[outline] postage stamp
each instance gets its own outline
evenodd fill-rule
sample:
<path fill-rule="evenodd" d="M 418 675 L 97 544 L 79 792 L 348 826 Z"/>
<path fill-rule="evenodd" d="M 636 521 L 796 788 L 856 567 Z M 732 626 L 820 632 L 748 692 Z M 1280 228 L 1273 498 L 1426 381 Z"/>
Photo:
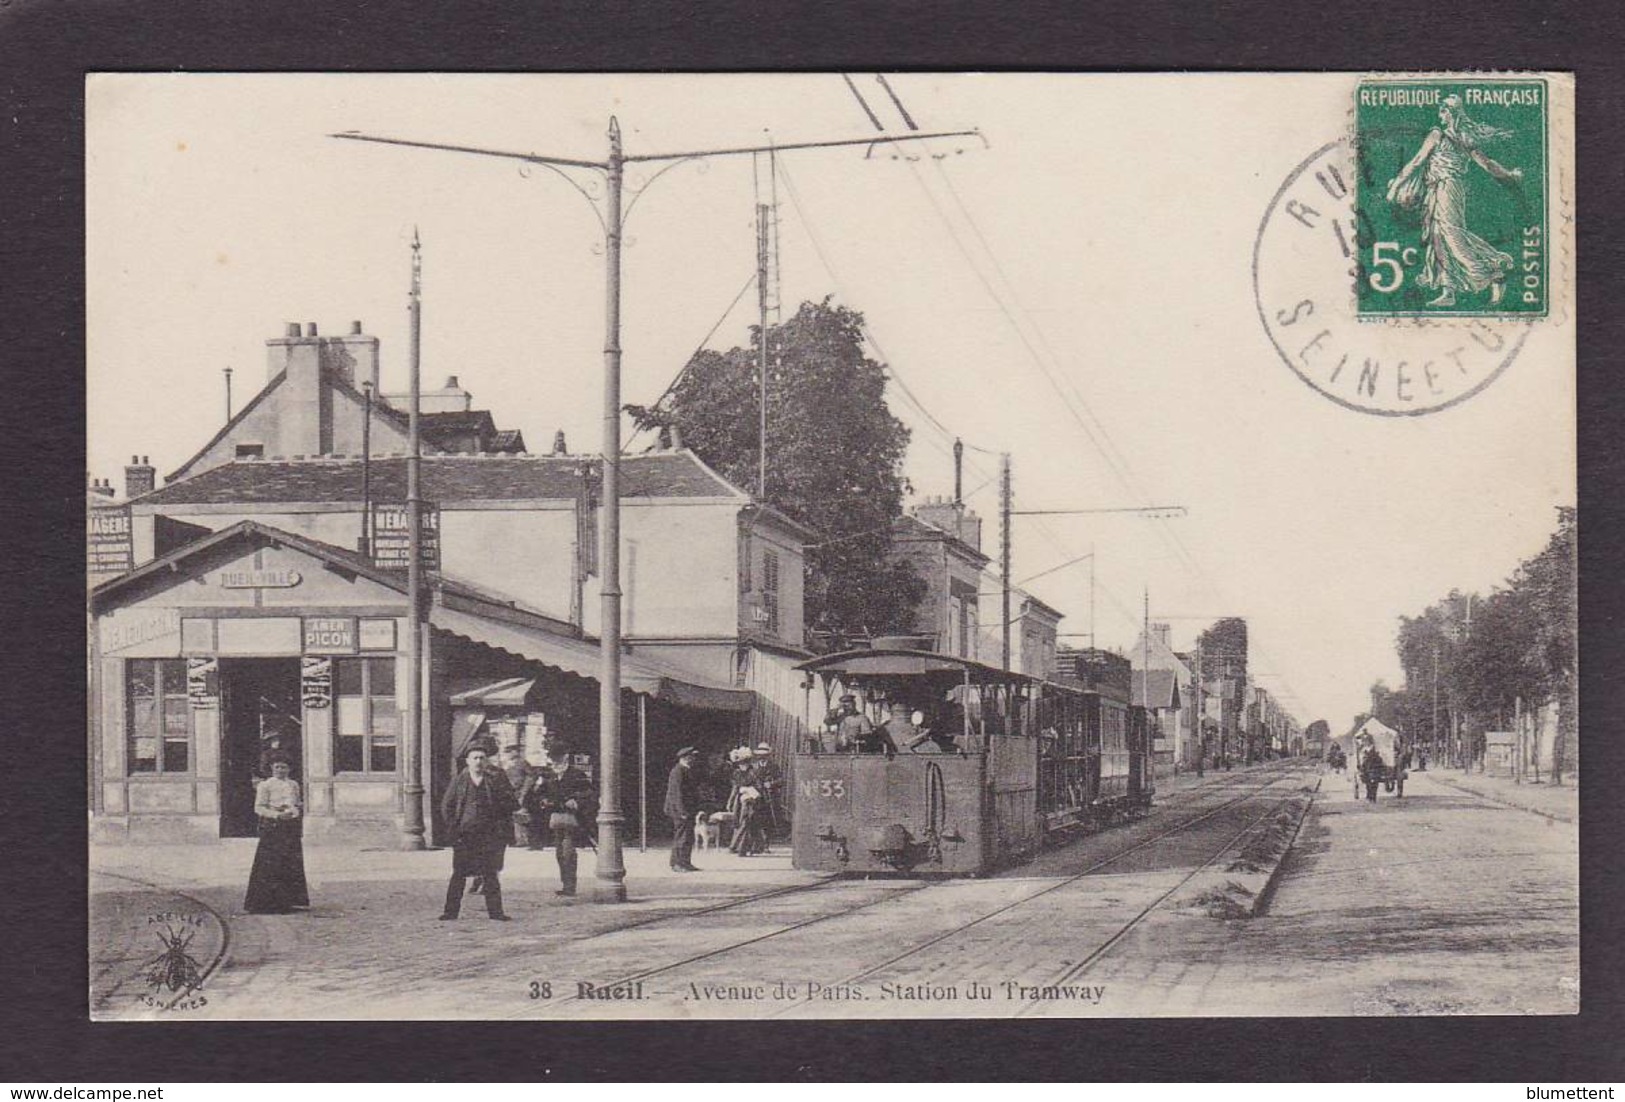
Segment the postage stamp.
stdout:
<path fill-rule="evenodd" d="M 1457 79 L 1367 80 L 1358 85 L 1355 104 L 1356 208 L 1359 239 L 1358 314 L 1365 316 L 1541 317 L 1549 310 L 1550 234 L 1547 222 L 1549 92 L 1545 80 Z"/>
<path fill-rule="evenodd" d="M 86 82 L 86 609 L 62 609 L 87 634 L 88 1014 L 104 1021 L 655 1020 L 1157 1018 L 1574 1015 L 1580 1007 L 1575 545 L 1573 79 L 1557 72 L 1513 80 L 1353 74 L 93 74 Z M 1507 639 L 1553 642 L 1509 667 Z"/>

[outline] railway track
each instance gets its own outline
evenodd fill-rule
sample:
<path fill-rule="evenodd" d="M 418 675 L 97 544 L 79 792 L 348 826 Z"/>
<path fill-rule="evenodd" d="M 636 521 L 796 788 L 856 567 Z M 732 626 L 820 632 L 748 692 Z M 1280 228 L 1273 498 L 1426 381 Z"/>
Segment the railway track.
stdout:
<path fill-rule="evenodd" d="M 729 956 L 820 925 L 846 919 L 879 906 L 962 882 L 934 880 L 890 881 L 860 881 L 831 877 L 814 883 L 747 896 L 716 907 L 657 917 L 604 934 L 613 937 L 629 929 L 644 928 L 662 923 L 680 923 L 684 920 L 800 893 L 820 894 L 843 887 L 868 886 L 873 894 L 843 906 L 779 925 L 622 975 L 606 987 L 628 987 L 653 978 L 714 963 Z M 1248 802 L 1279 783 L 1299 780 L 1295 773 L 1273 773 L 1261 784 L 1247 784 L 1239 794 L 1229 795 L 1238 785 L 1231 779 L 1188 791 L 1192 798 L 1179 801 L 1178 808 L 1201 803 L 1205 797 L 1226 796 L 1212 808 L 1206 808 L 1060 879 L 1045 878 L 1045 886 L 936 935 L 838 982 L 834 986 L 859 982 L 1053 893 L 1066 888 Z M 511 1017 L 552 1017 L 583 1001 L 579 995 L 569 995 L 515 1012 Z M 801 1004 L 787 1003 L 769 1017 L 795 1012 Z M 895 890 L 873 889 L 884 884 L 899 884 Z"/>
<path fill-rule="evenodd" d="M 835 986 L 852 985 L 871 980 L 932 949 L 936 949 L 993 920 L 999 919 L 1037 900 L 1062 891 L 1108 867 L 1250 801 L 1284 781 L 1297 780 L 1290 774 L 1272 776 L 1269 780 L 1201 814 L 1188 819 L 1046 887 L 939 934 L 885 960 L 839 980 Z M 1060 985 L 1081 976 L 1160 906 L 1231 848 L 1236 841 L 1277 810 L 1285 799 L 1272 802 L 1261 814 L 1248 819 L 1240 830 L 1224 835 L 1224 841 L 1209 856 L 1112 933 L 1103 943 L 1080 961 L 1042 983 L 1027 985 L 1037 987 Z M 1041 1003 L 1033 999 L 1023 1003 L 1014 1016 L 1023 1016 Z M 770 1017 L 787 1016 L 801 1008 L 791 1003 Z"/>

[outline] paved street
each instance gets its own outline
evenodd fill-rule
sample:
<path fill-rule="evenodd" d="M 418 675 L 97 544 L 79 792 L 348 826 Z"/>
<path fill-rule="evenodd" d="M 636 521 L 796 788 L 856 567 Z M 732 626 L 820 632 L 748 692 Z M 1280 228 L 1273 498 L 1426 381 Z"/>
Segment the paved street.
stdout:
<path fill-rule="evenodd" d="M 633 903 L 615 908 L 558 899 L 551 855 L 511 850 L 505 888 L 514 923 L 489 923 L 475 899 L 459 923 L 434 922 L 448 854 L 307 850 L 314 908 L 301 916 L 250 916 L 239 913 L 252 842 L 206 847 L 107 847 L 92 852 L 94 992 L 98 1017 L 687 1017 L 1562 1013 L 1578 1009 L 1578 888 L 1576 827 L 1555 817 L 1574 790 L 1502 792 L 1492 777 L 1413 773 L 1403 800 L 1354 801 L 1347 780 L 1297 762 L 1163 782 L 1156 811 L 1141 822 L 1085 837 L 989 880 L 829 880 L 791 870 L 783 847 L 763 859 L 701 853 L 702 875 L 670 875 L 663 851 L 627 854 Z M 1185 905 L 1198 873 L 1236 835 L 1291 795 L 1319 789 L 1262 917 L 1225 920 Z M 162 931 L 195 931 L 186 950 L 207 978 L 186 1000 L 154 999 L 149 961 L 166 947 Z M 1541 816 L 1508 803 L 1547 802 Z"/>

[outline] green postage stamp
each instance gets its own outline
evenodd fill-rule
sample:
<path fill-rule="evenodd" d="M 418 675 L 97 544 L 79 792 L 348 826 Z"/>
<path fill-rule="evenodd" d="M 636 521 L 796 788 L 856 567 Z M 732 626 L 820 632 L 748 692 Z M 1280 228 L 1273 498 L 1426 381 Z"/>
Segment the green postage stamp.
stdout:
<path fill-rule="evenodd" d="M 1549 312 L 1550 242 L 1548 223 L 1547 83 L 1540 79 L 1453 78 L 1361 81 L 1356 92 L 1357 213 L 1360 243 L 1357 288 L 1358 314 L 1363 317 L 1405 316 L 1540 317 Z"/>

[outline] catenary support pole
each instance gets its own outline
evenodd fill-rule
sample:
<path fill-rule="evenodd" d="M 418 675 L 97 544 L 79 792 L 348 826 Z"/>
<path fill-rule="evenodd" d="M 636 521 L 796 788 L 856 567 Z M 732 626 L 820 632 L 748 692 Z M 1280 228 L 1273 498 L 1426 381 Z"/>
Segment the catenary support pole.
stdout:
<path fill-rule="evenodd" d="M 626 901 L 625 870 L 622 849 L 624 818 L 621 807 L 621 670 L 620 491 L 619 487 L 621 364 L 620 336 L 623 156 L 620 127 L 612 116 L 608 133 L 606 221 L 606 316 L 605 323 L 601 533 L 600 546 L 601 608 L 600 747 L 601 789 L 596 858 L 597 901 L 609 903 Z"/>
<path fill-rule="evenodd" d="M 425 846 L 424 788 L 422 774 L 424 725 L 422 721 L 424 664 L 423 657 L 420 472 L 421 445 L 420 428 L 421 336 L 421 243 L 414 229 L 411 287 L 409 303 L 409 351 L 410 381 L 407 470 L 408 575 L 408 668 L 404 768 L 402 850 L 422 850 Z"/>
<path fill-rule="evenodd" d="M 391 138 L 350 131 L 328 135 L 336 139 L 492 157 L 536 164 L 604 172 L 607 181 L 606 254 L 605 440 L 613 442 L 604 451 L 601 531 L 602 595 L 600 717 L 600 797 L 597 900 L 611 902 L 625 900 L 620 781 L 620 622 L 619 555 L 619 407 L 621 354 L 619 345 L 620 269 L 623 218 L 622 191 L 625 164 L 636 162 L 672 164 L 702 158 L 820 149 L 885 146 L 928 138 L 982 137 L 976 130 L 872 136 L 864 139 L 842 139 L 625 155 L 617 121 L 610 119 L 610 156 L 606 162 Z M 412 772 L 405 792 L 422 796 L 421 775 Z M 422 806 L 416 810 L 420 846 Z M 414 753 L 414 742 L 407 741 L 408 758 Z"/>

